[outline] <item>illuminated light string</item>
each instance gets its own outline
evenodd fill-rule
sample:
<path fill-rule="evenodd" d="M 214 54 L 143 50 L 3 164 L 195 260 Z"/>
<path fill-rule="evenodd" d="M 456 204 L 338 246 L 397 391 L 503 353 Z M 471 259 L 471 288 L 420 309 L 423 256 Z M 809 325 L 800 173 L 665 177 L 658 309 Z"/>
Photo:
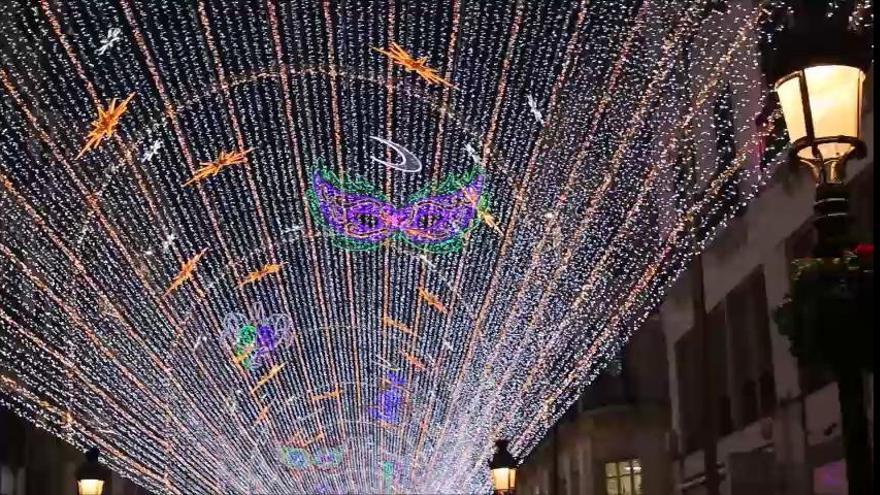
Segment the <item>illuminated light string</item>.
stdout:
<path fill-rule="evenodd" d="M 250 77 L 246 77 L 229 84 L 228 86 L 232 87 L 237 85 L 251 83 L 260 78 L 269 77 L 278 77 L 277 73 L 261 73 Z M 151 158 L 153 150 L 161 147 L 159 142 L 155 141 L 151 145 L 151 147 L 146 156 Z M 376 80 L 349 73 L 349 77 L 361 79 L 366 81 L 377 82 Z M 108 171 L 117 172 L 122 164 L 119 160 L 116 165 L 107 167 Z M 184 106 L 190 106 L 199 101 L 198 97 L 185 101 Z M 220 87 L 216 85 L 204 94 L 212 94 L 218 92 Z M 436 108 L 442 115 L 447 116 L 447 113 L 441 108 Z M 177 114 L 177 109 L 169 109 L 168 111 L 173 114 Z M 477 158 L 475 163 L 480 164 L 479 158 Z M 327 71 L 319 70 L 317 72 L 322 73 Z M 154 118 L 151 122 L 155 122 Z M 148 131 L 148 139 L 150 133 Z M 310 72 L 306 70 L 305 73 Z M 467 131 L 472 133 L 474 131 Z M 458 124 L 462 124 L 460 121 Z"/>
<path fill-rule="evenodd" d="M 570 179 L 575 175 L 572 175 L 574 174 L 570 175 L 569 184 L 571 184 Z M 604 182 L 607 184 L 607 181 Z M 503 326 L 502 328 L 504 328 Z"/>
<path fill-rule="evenodd" d="M 356 7 L 328 2 L 300 9 L 267 0 L 257 16 L 241 1 L 147 2 L 132 0 L 67 1 L 61 4 L 6 2 L 0 16 L 22 20 L 0 34 L 10 53 L 0 64 L 0 207 L 4 212 L 0 256 L 0 384 L 13 411 L 81 448 L 97 444 L 111 467 L 158 493 L 232 492 L 475 493 L 489 491 L 485 462 L 495 436 L 510 437 L 515 455 L 525 455 L 572 400 L 617 354 L 691 258 L 758 192 L 777 164 L 753 153 L 765 133 L 751 124 L 769 100 L 757 83 L 756 41 L 781 29 L 744 4 L 700 18 L 704 1 L 688 4 L 622 1 L 585 6 L 575 0 L 536 7 L 527 2 L 420 4 L 425 16 L 406 16 L 392 3 Z M 328 228 L 311 201 L 316 160 L 323 160 L 322 177 L 339 179 L 327 201 L 344 196 L 394 211 L 450 193 L 472 217 L 448 231 L 455 241 L 436 250 L 444 236 L 416 245 L 390 237 L 342 250 L 362 232 Z M 700 161 L 685 175 L 682 156 L 712 156 L 718 145 L 713 113 L 732 93 L 730 128 L 747 139 L 720 153 L 735 156 L 730 162 Z M 475 184 L 464 179 L 442 194 L 437 185 L 475 171 L 484 183 L 479 194 L 455 194 Z M 389 142 L 419 158 L 419 173 L 406 173 L 372 159 L 399 165 L 402 155 Z M 698 238 L 689 233 L 694 217 L 703 222 Z M 370 186 L 369 194 L 348 188 L 357 181 Z M 387 140 L 384 158 L 373 137 Z M 869 7 L 856 21 L 871 24 Z"/>
<path fill-rule="evenodd" d="M 470 151 L 472 150 L 467 150 L 470 152 L 471 152 L 472 156 L 473 154 L 474 153 Z M 517 196 L 518 199 L 521 199 L 519 198 L 521 197 Z M 530 163 L 531 165 L 531 162 Z"/>
<path fill-rule="evenodd" d="M 627 231 L 626 227 L 630 220 L 635 217 L 631 214 L 638 211 L 638 208 L 633 208 L 627 216 L 624 226 L 620 231 L 625 232 Z M 596 268 L 593 270 L 593 274 L 598 273 L 603 271 L 602 266 L 608 258 L 607 256 L 608 252 L 606 252 L 606 256 L 598 263 Z M 642 188 L 638 201 L 641 202 L 643 201 L 645 197 L 644 193 L 650 190 L 646 188 Z M 585 295 L 590 293 L 585 291 L 579 295 L 578 301 L 582 301 L 586 300 Z M 657 168 L 651 170 L 650 177 L 656 178 L 656 172 L 660 170 Z M 556 347 L 553 345 L 551 345 L 544 348 L 548 350 Z M 607 187 L 608 182 L 606 181 L 602 184 L 602 188 Z M 527 347 L 521 346 L 519 352 L 520 352 Z M 539 358 L 538 361 L 539 363 L 543 362 L 543 358 Z M 690 120 L 691 116 L 688 116 L 685 121 Z M 587 282 L 587 287 L 591 284 Z M 664 152 L 668 151 L 668 147 Z M 612 245 L 614 242 L 612 240 Z M 488 369 L 489 364 L 487 364 Z"/>
<path fill-rule="evenodd" d="M 427 57 L 421 57 L 417 59 L 411 55 L 397 43 L 392 42 L 387 50 L 373 47 L 373 50 L 386 56 L 397 65 L 399 65 L 409 72 L 413 72 L 429 83 L 434 84 L 440 84 L 452 88 L 454 87 L 451 83 L 438 75 L 437 70 L 427 66 Z"/>

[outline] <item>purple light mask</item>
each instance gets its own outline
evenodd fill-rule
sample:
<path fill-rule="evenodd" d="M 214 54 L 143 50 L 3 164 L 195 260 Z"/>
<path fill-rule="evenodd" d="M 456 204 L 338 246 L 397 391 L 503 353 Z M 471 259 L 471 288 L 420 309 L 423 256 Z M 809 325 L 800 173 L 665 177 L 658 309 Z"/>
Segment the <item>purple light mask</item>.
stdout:
<path fill-rule="evenodd" d="M 448 252 L 460 247 L 462 237 L 480 222 L 478 212 L 483 193 L 484 177 L 476 173 L 466 174 L 463 180 L 445 182 L 442 188 L 448 191 L 431 196 L 420 195 L 399 207 L 368 193 L 347 191 L 330 172 L 316 171 L 312 177 L 313 211 L 326 228 L 346 241 L 343 246 L 356 250 L 376 248 L 387 239 L 401 239 L 416 247 L 431 251 Z"/>

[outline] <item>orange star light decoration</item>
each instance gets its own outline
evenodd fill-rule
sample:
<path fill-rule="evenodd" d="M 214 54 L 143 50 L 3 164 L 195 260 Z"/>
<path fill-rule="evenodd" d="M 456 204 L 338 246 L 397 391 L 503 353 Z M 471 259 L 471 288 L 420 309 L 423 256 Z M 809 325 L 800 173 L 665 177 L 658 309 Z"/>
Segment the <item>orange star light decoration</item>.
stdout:
<path fill-rule="evenodd" d="M 478 209 L 477 213 L 479 217 L 484 223 L 495 231 L 498 235 L 503 237 L 503 232 L 499 226 L 493 215 L 486 210 L 482 209 Z"/>
<path fill-rule="evenodd" d="M 404 333 L 411 335 L 416 336 L 416 333 L 406 325 L 398 321 L 387 316 L 383 316 L 382 322 L 384 326 L 394 328 Z"/>
<path fill-rule="evenodd" d="M 264 406 L 261 410 L 254 422 L 254 424 L 258 424 L 264 420 L 268 417 L 269 407 L 270 406 Z"/>
<path fill-rule="evenodd" d="M 434 84 L 441 84 L 451 88 L 455 88 L 452 84 L 443 78 L 439 76 L 437 70 L 427 66 L 427 57 L 422 57 L 417 59 L 412 56 L 396 43 L 392 42 L 391 45 L 387 51 L 379 48 L 372 47 L 372 49 L 386 56 L 395 63 L 401 66 L 408 72 L 414 72 L 429 83 Z"/>
<path fill-rule="evenodd" d="M 309 440 L 303 440 L 300 433 L 292 434 L 287 442 L 298 448 L 305 448 L 325 438 L 325 433 L 322 431 L 317 434 L 316 436 Z"/>
<path fill-rule="evenodd" d="M 420 287 L 418 290 L 419 297 L 424 300 L 427 304 L 437 311 L 444 314 L 448 314 L 448 311 L 444 304 L 440 301 L 439 297 L 432 293 L 426 289 Z"/>
<path fill-rule="evenodd" d="M 179 272 L 174 278 L 163 296 L 166 296 L 181 286 L 182 284 L 191 279 L 196 269 L 198 263 L 207 250 L 207 247 L 184 263 L 183 263 Z"/>
<path fill-rule="evenodd" d="M 237 150 L 229 152 L 221 151 L 216 161 L 210 162 L 201 162 L 202 167 L 195 171 L 194 175 L 187 181 L 182 186 L 188 186 L 216 175 L 226 168 L 235 165 L 246 163 L 247 159 L 246 155 L 253 151 L 253 147 L 243 151 Z"/>
<path fill-rule="evenodd" d="M 281 363 L 280 365 L 276 365 L 271 368 L 255 385 L 251 390 L 251 394 L 264 385 L 270 380 L 278 374 L 284 367 L 287 363 Z"/>
<path fill-rule="evenodd" d="M 484 207 L 480 205 L 478 196 L 472 192 L 467 192 L 466 190 L 465 195 L 467 199 L 477 211 L 478 218 L 495 231 L 499 236 L 503 236 L 503 232 L 492 214 Z"/>
<path fill-rule="evenodd" d="M 280 272 L 283 264 L 270 263 L 257 270 L 249 273 L 238 285 L 239 288 L 243 287 L 246 285 L 254 283 L 262 279 L 271 274 Z"/>
<path fill-rule="evenodd" d="M 341 392 L 338 388 L 331 392 L 315 395 L 311 396 L 311 401 L 316 402 L 327 399 L 334 398 L 340 398 Z"/>
<path fill-rule="evenodd" d="M 424 371 L 426 368 L 423 362 L 413 355 L 408 353 L 404 351 L 401 351 L 401 354 L 407 362 L 411 364 L 415 368 L 419 371 Z"/>
<path fill-rule="evenodd" d="M 77 160 L 85 154 L 85 153 L 94 149 L 106 138 L 111 137 L 114 133 L 121 117 L 127 109 L 127 105 L 136 93 L 131 93 L 127 98 L 117 105 L 118 98 L 114 98 L 105 110 L 100 104 L 97 106 L 98 116 L 92 123 L 92 128 L 86 138 L 86 142 L 76 157 Z"/>

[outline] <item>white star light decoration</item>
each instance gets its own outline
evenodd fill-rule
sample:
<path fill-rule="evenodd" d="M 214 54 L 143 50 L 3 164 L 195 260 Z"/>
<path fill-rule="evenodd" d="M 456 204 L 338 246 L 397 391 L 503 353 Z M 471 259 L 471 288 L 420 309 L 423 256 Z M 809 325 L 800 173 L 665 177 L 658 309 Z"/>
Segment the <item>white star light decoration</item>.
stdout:
<path fill-rule="evenodd" d="M 754 118 L 770 101 L 758 80 L 757 42 L 765 13 L 750 2 L 730 2 L 729 12 L 704 15 L 703 2 L 529 2 L 417 1 L 419 16 L 404 15 L 397 2 L 302 2 L 67 0 L 31 6 L 17 0 L 0 2 L 0 18 L 18 21 L 0 32 L 0 46 L 16 47 L 0 57 L 0 386 L 5 407 L 81 448 L 98 446 L 110 467 L 156 493 L 312 493 L 386 493 L 393 465 L 393 489 L 402 493 L 480 493 L 489 491 L 487 461 L 495 438 L 510 437 L 512 453 L 523 457 L 650 314 L 688 261 L 759 189 L 768 170 L 760 170 L 752 152 L 768 131 L 754 129 Z M 315 214 L 314 171 L 331 170 L 354 196 L 337 195 L 353 219 L 365 201 L 397 208 L 394 216 L 354 218 L 361 223 L 397 222 L 420 197 L 477 209 L 478 221 L 451 253 L 433 254 L 408 241 L 390 239 L 371 251 L 344 251 Z M 485 183 L 480 197 L 444 195 L 453 178 L 479 173 Z M 400 157 L 371 135 L 408 151 L 421 165 L 395 169 Z M 425 229 L 439 219 L 427 213 L 417 226 Z M 46 160 L 28 151 L 36 141 Z M 688 160 L 697 154 L 726 160 Z"/>
<path fill-rule="evenodd" d="M 156 156 L 160 149 L 161 149 L 162 145 L 160 141 L 153 141 L 147 149 L 143 153 L 141 157 L 142 161 L 146 162 L 150 162 Z"/>
<path fill-rule="evenodd" d="M 100 39 L 101 44 L 96 51 L 97 55 L 103 55 L 109 50 L 117 43 L 121 40 L 121 29 L 117 28 L 110 28 L 107 32 L 106 36 Z"/>
<path fill-rule="evenodd" d="M 532 114 L 537 122 L 543 125 L 545 123 L 543 115 L 538 106 L 536 101 L 532 95 L 527 95 L 527 103 Z"/>

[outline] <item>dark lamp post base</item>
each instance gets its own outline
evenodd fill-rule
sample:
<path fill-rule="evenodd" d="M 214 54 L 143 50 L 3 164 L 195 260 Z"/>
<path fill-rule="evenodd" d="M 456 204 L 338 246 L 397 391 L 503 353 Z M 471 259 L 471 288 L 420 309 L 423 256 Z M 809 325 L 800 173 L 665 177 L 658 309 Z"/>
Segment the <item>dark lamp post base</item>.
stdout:
<path fill-rule="evenodd" d="M 814 224 L 818 235 L 817 244 L 813 255 L 818 258 L 829 258 L 838 257 L 853 245 L 848 233 L 850 222 L 848 211 L 849 207 L 849 194 L 844 184 L 838 183 L 820 183 L 816 189 L 816 197 L 814 205 Z"/>

